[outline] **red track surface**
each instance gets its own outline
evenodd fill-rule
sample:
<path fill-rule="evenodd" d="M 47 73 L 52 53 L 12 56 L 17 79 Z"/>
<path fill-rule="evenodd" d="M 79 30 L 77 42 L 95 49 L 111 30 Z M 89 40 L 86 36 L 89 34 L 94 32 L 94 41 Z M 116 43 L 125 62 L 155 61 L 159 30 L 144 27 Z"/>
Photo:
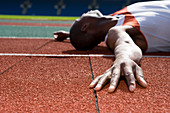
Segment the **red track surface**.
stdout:
<path fill-rule="evenodd" d="M 0 56 L 0 73 L 1 71 L 0 80 L 0 112 L 45 112 L 43 113 L 52 112 L 97 112 L 96 107 L 95 99 L 93 89 L 88 89 L 88 86 L 92 80 L 91 75 L 89 61 L 88 57 L 61 58 L 43 57 L 26 57 Z M 111 94 L 107 93 L 107 89 L 109 85 L 105 86 L 102 91 L 97 92 L 98 103 L 99 105 L 99 110 L 101 113 L 112 112 L 146 112 L 144 113 L 153 112 L 169 112 L 169 106 L 170 100 L 169 91 L 169 78 L 168 76 L 170 72 L 170 58 L 144 58 L 141 65 L 143 69 L 146 80 L 148 83 L 149 87 L 145 89 L 137 85 L 137 88 L 134 93 L 129 93 L 126 83 L 122 80 L 119 84 L 117 90 Z M 69 42 L 70 41 L 60 42 L 55 42 L 48 39 L 0 39 L 0 53 L 32 53 L 55 54 L 87 54 L 87 52 L 77 51 L 76 52 Z M 110 67 L 113 62 L 113 58 L 93 57 L 92 56 L 91 60 L 93 71 L 95 77 L 101 74 Z M 88 53 L 95 54 L 113 54 L 102 44 L 98 47 L 97 47 Z"/>
<path fill-rule="evenodd" d="M 103 113 L 115 111 L 117 112 L 121 112 L 125 113 L 126 112 L 130 112 L 135 113 L 133 112 L 140 113 L 144 113 L 155 112 L 159 113 L 160 112 L 164 112 L 168 113 L 169 112 L 168 107 L 169 109 L 169 98 L 170 100 L 169 93 L 169 77 L 168 75 L 170 71 L 170 59 L 166 58 L 144 58 L 142 62 L 142 66 L 146 80 L 148 84 L 148 88 L 143 88 L 137 84 L 137 88 L 134 93 L 130 93 L 126 84 L 123 79 L 120 83 L 116 91 L 112 94 L 107 93 L 107 92 L 109 85 L 105 86 L 102 91 L 98 92 L 99 107 L 101 112 Z M 92 63 L 94 74 L 95 76 L 101 74 L 107 69 L 111 66 L 112 62 L 113 62 L 112 59 L 100 58 L 92 58 Z"/>

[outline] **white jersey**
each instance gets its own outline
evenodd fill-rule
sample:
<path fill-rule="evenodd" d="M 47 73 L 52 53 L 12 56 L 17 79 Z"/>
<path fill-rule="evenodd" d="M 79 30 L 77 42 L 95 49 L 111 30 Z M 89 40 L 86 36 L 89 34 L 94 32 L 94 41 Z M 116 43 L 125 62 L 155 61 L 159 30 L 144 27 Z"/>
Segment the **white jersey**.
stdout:
<path fill-rule="evenodd" d="M 146 40 L 148 46 L 146 52 L 170 52 L 170 1 L 151 1 L 149 2 L 142 2 L 136 3 L 126 7 L 123 9 L 112 14 L 112 16 L 118 16 L 119 18 L 118 22 L 117 22 L 116 26 L 129 25 L 130 25 L 136 28 L 142 33 Z"/>

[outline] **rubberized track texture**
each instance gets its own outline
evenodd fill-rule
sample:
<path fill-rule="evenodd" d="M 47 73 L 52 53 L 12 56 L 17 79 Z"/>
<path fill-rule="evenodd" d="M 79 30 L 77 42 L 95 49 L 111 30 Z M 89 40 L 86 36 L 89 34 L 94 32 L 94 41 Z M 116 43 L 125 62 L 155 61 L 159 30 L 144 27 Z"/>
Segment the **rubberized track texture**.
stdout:
<path fill-rule="evenodd" d="M 17 36 L 11 35 L 13 31 L 8 31 L 1 34 L 0 43 L 0 108 L 0 112 L 18 112 L 22 113 L 27 112 L 34 112 L 38 113 L 41 112 L 46 113 L 50 112 L 55 113 L 82 112 L 97 113 L 117 113 L 115 112 L 127 113 L 131 112 L 136 113 L 143 112 L 141 113 L 155 112 L 168 113 L 170 100 L 169 91 L 169 84 L 170 62 L 169 53 L 164 53 L 146 54 L 142 61 L 141 66 L 143 70 L 145 78 L 148 84 L 148 88 L 143 88 L 138 85 L 134 93 L 130 93 L 124 80 L 121 80 L 115 92 L 111 94 L 107 92 L 109 85 L 108 83 L 100 92 L 96 92 L 92 89 L 89 89 L 88 86 L 94 78 L 103 73 L 112 65 L 114 58 L 113 53 L 109 51 L 104 43 L 102 43 L 97 47 L 90 51 L 76 51 L 71 45 L 69 40 L 62 42 L 56 42 L 52 40 L 49 33 L 47 37 L 42 33 L 37 31 L 37 39 L 29 38 L 30 37 L 34 37 L 34 31 L 30 32 L 28 37 L 20 37 L 16 32 Z M 62 29 L 62 27 L 56 27 L 50 32 L 52 33 L 54 29 Z M 4 27 L 5 26 L 0 26 L 0 32 Z M 39 39 L 42 37 L 48 38 L 49 39 Z M 41 56 L 32 56 L 33 54 L 37 55 L 43 55 Z M 18 27 L 29 27 L 27 26 L 15 26 Z M 2 55 L 7 53 L 12 55 Z M 25 54 L 29 54 L 31 56 L 26 56 Z M 69 26 L 65 29 L 69 30 Z M 24 54 L 21 56 L 16 54 Z M 3 35 L 9 37 L 5 38 Z M 41 26 L 41 29 L 45 26 Z M 59 57 L 58 55 L 64 55 Z M 14 38 L 9 38 L 10 37 L 16 37 Z M 96 56 L 89 56 L 94 55 Z"/>

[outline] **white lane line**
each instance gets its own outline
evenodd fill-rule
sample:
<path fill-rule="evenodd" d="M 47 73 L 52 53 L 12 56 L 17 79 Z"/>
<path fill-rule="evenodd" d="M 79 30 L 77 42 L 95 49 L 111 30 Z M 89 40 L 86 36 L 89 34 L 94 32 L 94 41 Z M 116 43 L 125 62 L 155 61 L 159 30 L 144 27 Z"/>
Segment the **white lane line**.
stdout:
<path fill-rule="evenodd" d="M 53 39 L 54 41 L 55 37 L 12 37 L 4 36 L 0 36 L 0 39 L 43 39 L 41 40 L 46 39 Z M 69 36 L 67 39 L 66 37 L 66 40 L 70 40 Z"/>
<path fill-rule="evenodd" d="M 0 53 L 0 56 L 23 56 L 38 57 L 114 57 L 114 55 L 110 55 L 100 54 L 34 54 L 20 53 Z M 155 55 L 145 55 L 142 57 L 148 57 L 155 58 L 153 57 L 166 58 L 170 58 L 170 56 Z"/>
<path fill-rule="evenodd" d="M 114 55 L 110 55 L 98 54 L 88 54 L 90 55 L 86 54 L 32 54 L 18 53 L 0 53 L 0 56 L 26 56 L 41 57 L 90 57 L 88 56 L 93 57 L 114 57 Z"/>

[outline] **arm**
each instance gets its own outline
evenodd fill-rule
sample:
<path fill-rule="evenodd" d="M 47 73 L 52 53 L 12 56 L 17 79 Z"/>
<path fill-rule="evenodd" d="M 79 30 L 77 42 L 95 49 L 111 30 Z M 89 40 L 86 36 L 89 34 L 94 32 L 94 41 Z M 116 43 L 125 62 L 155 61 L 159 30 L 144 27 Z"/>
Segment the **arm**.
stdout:
<path fill-rule="evenodd" d="M 133 92 L 134 91 L 136 86 L 135 81 L 135 76 L 140 85 L 144 87 L 147 87 L 147 84 L 143 76 L 142 70 L 138 65 L 140 62 L 142 57 L 142 53 L 140 48 L 135 44 L 129 35 L 126 31 L 126 27 L 121 26 L 119 27 L 114 27 L 109 30 L 108 34 L 108 38 L 107 43 L 108 41 L 108 46 L 114 51 L 115 55 L 115 60 L 112 67 L 109 69 L 103 74 L 99 76 L 90 84 L 90 88 L 96 87 L 95 88 L 95 90 L 99 90 L 103 87 L 105 83 L 110 80 L 110 86 L 108 90 L 108 92 L 113 92 L 117 86 L 120 76 L 122 76 L 126 78 L 129 89 L 129 91 Z"/>
<path fill-rule="evenodd" d="M 54 35 L 54 39 L 57 41 L 62 41 L 69 37 L 70 33 L 69 35 L 69 32 L 63 31 L 57 31 L 59 32 L 54 32 L 53 35 Z"/>

